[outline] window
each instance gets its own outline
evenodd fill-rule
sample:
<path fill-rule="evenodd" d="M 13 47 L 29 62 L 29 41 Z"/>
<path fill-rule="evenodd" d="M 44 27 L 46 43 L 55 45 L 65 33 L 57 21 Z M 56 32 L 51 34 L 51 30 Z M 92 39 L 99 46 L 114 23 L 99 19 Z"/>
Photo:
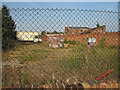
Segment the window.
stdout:
<path fill-rule="evenodd" d="M 104 31 L 102 27 L 102 33 Z"/>
<path fill-rule="evenodd" d="M 35 38 L 38 38 L 38 36 L 35 36 Z"/>

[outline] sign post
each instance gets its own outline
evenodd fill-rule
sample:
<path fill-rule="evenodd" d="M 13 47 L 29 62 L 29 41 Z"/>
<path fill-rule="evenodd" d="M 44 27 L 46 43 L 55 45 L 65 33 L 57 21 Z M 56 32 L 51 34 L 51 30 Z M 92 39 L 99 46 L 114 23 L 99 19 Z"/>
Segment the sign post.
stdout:
<path fill-rule="evenodd" d="M 94 50 L 94 43 L 96 43 L 96 38 L 87 38 L 86 40 L 88 47 L 89 50 Z"/>

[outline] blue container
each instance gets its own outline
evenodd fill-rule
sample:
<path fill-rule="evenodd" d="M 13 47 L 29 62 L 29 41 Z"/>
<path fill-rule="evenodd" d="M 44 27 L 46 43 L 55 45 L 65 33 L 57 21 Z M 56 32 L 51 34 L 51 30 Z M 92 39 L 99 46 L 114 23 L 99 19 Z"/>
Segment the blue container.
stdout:
<path fill-rule="evenodd" d="M 31 43 L 34 44 L 34 42 Z"/>

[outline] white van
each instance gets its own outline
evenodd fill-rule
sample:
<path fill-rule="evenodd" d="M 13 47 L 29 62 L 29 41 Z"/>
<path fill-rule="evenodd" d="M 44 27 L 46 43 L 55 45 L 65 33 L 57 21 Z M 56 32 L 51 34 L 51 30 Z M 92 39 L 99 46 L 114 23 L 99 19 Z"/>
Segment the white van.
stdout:
<path fill-rule="evenodd" d="M 20 41 L 33 42 L 42 42 L 42 39 L 38 38 L 39 34 L 38 32 L 34 32 L 26 31 L 17 31 L 17 39 Z"/>

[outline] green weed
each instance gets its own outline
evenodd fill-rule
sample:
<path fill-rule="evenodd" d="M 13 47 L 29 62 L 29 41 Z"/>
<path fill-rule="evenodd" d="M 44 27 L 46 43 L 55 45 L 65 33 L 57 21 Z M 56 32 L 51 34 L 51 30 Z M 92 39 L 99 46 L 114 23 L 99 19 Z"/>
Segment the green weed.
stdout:
<path fill-rule="evenodd" d="M 26 73 L 23 77 L 23 85 L 27 85 L 28 83 L 28 75 Z"/>

